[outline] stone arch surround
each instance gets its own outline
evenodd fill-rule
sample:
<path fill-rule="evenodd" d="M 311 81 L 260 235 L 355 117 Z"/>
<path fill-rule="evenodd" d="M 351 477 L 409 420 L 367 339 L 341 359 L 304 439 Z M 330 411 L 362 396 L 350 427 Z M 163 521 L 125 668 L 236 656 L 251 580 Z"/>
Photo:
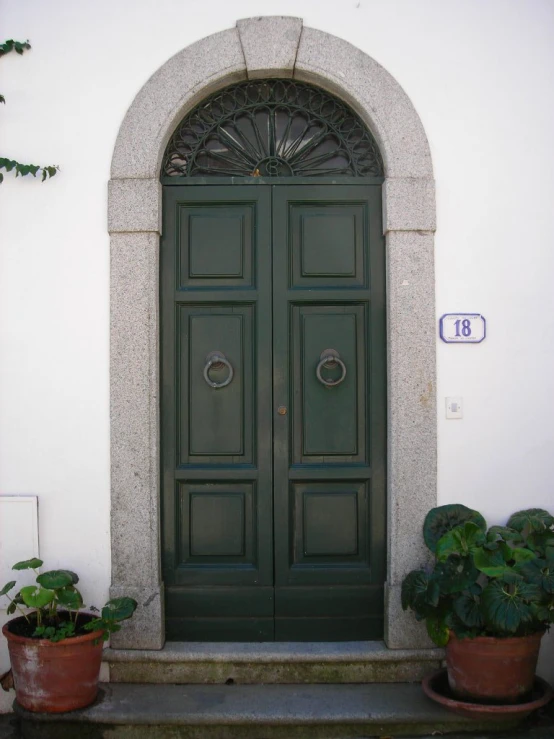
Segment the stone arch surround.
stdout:
<path fill-rule="evenodd" d="M 387 255 L 387 361 L 388 365 L 387 554 L 385 638 L 388 648 L 411 648 L 431 646 L 423 630 L 400 606 L 400 586 L 404 574 L 427 557 L 421 538 L 421 526 L 427 510 L 436 504 L 436 340 L 434 264 L 435 196 L 430 149 L 420 119 L 403 89 L 375 60 L 342 39 L 304 26 L 300 18 L 270 16 L 240 20 L 235 28 L 211 35 L 183 49 L 158 69 L 137 94 L 121 125 L 113 154 L 108 202 L 108 228 L 111 239 L 111 339 L 110 379 L 111 399 L 111 499 L 112 597 L 124 594 L 135 597 L 140 604 L 134 619 L 111 639 L 114 648 L 159 649 L 164 645 L 163 587 L 160 562 L 160 481 L 158 257 L 161 228 L 161 189 L 159 175 L 166 142 L 183 116 L 205 96 L 239 80 L 281 76 L 314 83 L 347 102 L 367 124 L 379 143 L 385 164 L 383 218 Z"/>

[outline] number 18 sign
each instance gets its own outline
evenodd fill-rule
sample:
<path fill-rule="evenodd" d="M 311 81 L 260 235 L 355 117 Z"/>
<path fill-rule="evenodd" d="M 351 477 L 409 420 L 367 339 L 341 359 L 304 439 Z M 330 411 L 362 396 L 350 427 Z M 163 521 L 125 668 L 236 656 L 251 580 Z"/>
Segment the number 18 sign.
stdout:
<path fill-rule="evenodd" d="M 443 341 L 447 343 L 480 343 L 486 338 L 486 320 L 482 315 L 470 313 L 444 314 L 440 319 L 440 336 Z"/>

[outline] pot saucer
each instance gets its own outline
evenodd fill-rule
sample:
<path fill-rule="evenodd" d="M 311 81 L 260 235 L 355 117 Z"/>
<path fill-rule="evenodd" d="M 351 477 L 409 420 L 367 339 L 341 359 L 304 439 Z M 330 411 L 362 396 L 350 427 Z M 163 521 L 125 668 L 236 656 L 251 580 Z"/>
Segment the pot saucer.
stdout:
<path fill-rule="evenodd" d="M 454 697 L 449 689 L 446 667 L 424 678 L 422 682 L 422 686 L 425 693 L 429 698 L 455 713 L 462 716 L 477 719 L 498 719 L 503 717 L 516 719 L 522 719 L 539 708 L 544 706 L 551 700 L 553 693 L 551 686 L 542 678 L 535 676 L 533 688 L 525 702 L 516 704 L 500 704 L 491 705 L 474 703 L 461 700 Z"/>

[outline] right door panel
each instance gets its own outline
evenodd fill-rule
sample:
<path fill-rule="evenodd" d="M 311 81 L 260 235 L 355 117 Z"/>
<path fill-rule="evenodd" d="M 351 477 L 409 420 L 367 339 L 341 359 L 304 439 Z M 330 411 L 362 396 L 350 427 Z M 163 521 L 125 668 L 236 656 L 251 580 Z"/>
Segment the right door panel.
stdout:
<path fill-rule="evenodd" d="M 294 185 L 273 187 L 274 404 L 288 408 L 287 414 L 274 414 L 275 640 L 320 640 L 373 639 L 382 637 L 385 542 L 385 431 L 386 396 L 385 351 L 384 241 L 381 231 L 379 186 Z"/>

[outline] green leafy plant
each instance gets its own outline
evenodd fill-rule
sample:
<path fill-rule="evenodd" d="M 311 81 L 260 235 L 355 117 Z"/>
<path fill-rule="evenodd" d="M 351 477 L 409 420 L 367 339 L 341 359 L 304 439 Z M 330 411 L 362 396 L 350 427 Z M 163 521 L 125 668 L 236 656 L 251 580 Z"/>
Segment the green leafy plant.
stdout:
<path fill-rule="evenodd" d="M 47 178 L 52 178 L 60 168 L 56 165 L 46 166 L 31 164 L 23 164 L 15 160 L 4 157 L 0 157 L 0 169 L 8 172 L 15 171 L 15 176 L 25 176 L 31 173 L 35 178 L 39 172 L 42 172 L 41 180 L 44 182 Z M 10 39 L 0 44 L 0 58 L 13 50 L 21 56 L 25 50 L 30 50 L 31 46 L 28 40 L 23 42 Z M 5 97 L 0 94 L 0 103 L 5 103 Z M 4 174 L 0 171 L 0 183 L 3 183 Z"/>
<path fill-rule="evenodd" d="M 35 627 L 31 634 L 32 637 L 49 639 L 52 643 L 78 635 L 80 629 L 87 631 L 101 630 L 106 641 L 111 633 L 121 630 L 120 622 L 131 617 L 138 605 L 134 599 L 126 597 L 116 598 L 108 601 L 102 609 L 100 617 L 94 617 L 80 611 L 84 606 L 81 594 L 75 586 L 79 581 L 77 574 L 69 570 L 52 570 L 39 574 L 38 570 L 44 562 L 36 557 L 15 564 L 12 569 L 18 571 L 31 569 L 36 575 L 36 585 L 23 586 L 12 598 L 8 593 L 17 585 L 15 580 L 9 582 L 0 590 L 0 595 L 7 597 L 10 602 L 7 609 L 9 616 L 19 610 L 30 628 Z M 29 608 L 35 610 L 30 614 L 25 611 Z M 98 611 L 93 606 L 91 610 Z"/>
<path fill-rule="evenodd" d="M 554 516 L 542 509 L 527 509 L 513 514 L 505 526 L 494 526 L 489 529 L 481 514 L 460 504 L 435 507 L 427 515 L 423 529 L 424 541 L 435 557 L 433 568 L 414 570 L 407 575 L 402 584 L 402 607 L 413 611 L 418 620 L 424 620 L 431 639 L 439 646 L 446 645 L 451 631 L 459 638 L 482 636 L 506 637 L 531 634 L 545 630 L 554 620 Z"/>

